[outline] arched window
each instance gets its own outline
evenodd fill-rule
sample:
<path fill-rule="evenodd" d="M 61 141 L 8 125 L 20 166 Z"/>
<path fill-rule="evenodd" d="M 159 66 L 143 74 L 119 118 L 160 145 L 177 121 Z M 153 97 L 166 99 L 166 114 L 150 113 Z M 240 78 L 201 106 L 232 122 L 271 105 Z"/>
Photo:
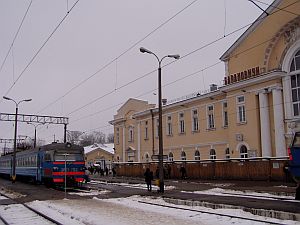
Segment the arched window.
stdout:
<path fill-rule="evenodd" d="M 173 161 L 174 160 L 173 153 L 171 151 L 168 156 L 168 161 Z"/>
<path fill-rule="evenodd" d="M 216 159 L 216 153 L 215 149 L 210 149 L 210 159 Z"/>
<path fill-rule="evenodd" d="M 149 158 L 150 158 L 148 153 L 146 153 L 145 156 L 145 162 L 149 162 Z"/>
<path fill-rule="evenodd" d="M 240 157 L 243 158 L 248 158 L 247 147 L 244 145 L 243 144 L 240 148 Z"/>
<path fill-rule="evenodd" d="M 181 153 L 181 160 L 186 160 L 186 154 L 183 150 Z"/>
<path fill-rule="evenodd" d="M 225 151 L 225 159 L 230 159 L 230 152 L 229 148 L 226 148 Z"/>
<path fill-rule="evenodd" d="M 200 160 L 200 154 L 199 150 L 196 150 L 195 153 L 195 160 Z"/>
<path fill-rule="evenodd" d="M 293 113 L 294 116 L 300 116 L 300 49 L 295 55 L 292 60 L 290 67 L 291 79 L 292 105 Z"/>

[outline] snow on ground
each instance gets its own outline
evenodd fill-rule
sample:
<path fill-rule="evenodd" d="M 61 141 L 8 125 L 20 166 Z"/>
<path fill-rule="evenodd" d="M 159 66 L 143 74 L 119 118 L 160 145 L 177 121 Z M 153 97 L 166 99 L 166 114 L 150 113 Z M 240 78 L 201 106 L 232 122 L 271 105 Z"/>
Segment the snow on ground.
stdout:
<path fill-rule="evenodd" d="M 120 183 L 110 183 L 110 185 L 116 185 L 126 187 L 141 189 L 147 190 L 147 186 L 146 184 L 142 184 L 138 183 L 138 184 Z M 96 184 L 107 184 L 107 182 L 101 181 L 92 180 L 90 183 L 93 184 L 93 183 Z M 174 186 L 166 186 L 165 184 L 165 190 L 172 190 L 177 188 Z M 154 191 L 158 191 L 159 189 L 159 187 L 153 184 L 152 185 L 152 190 Z"/>
<path fill-rule="evenodd" d="M 94 196 L 106 194 L 111 192 L 107 190 L 97 191 L 99 190 L 91 191 L 85 191 L 81 190 L 80 192 L 68 192 L 68 194 L 72 195 L 87 196 Z"/>
<path fill-rule="evenodd" d="M 108 225 L 112 224 L 117 225 L 134 225 L 163 224 L 183 225 L 196 224 L 206 225 L 209 224 L 219 225 L 234 224 L 261 224 L 261 223 L 239 219 L 235 219 L 203 213 L 162 207 L 142 203 L 141 201 L 152 203 L 175 206 L 165 202 L 160 198 L 156 198 L 136 196 L 125 198 L 108 199 L 102 200 L 97 198 L 86 200 L 69 200 L 45 201 L 35 201 L 30 203 L 29 205 L 50 216 L 55 218 L 62 223 L 67 225 L 80 224 L 99 225 L 103 224 Z M 182 208 L 222 213 L 250 218 L 260 219 L 267 222 L 276 222 L 282 224 L 300 224 L 300 222 L 284 220 L 286 221 L 257 216 L 256 216 L 241 210 L 225 209 L 210 209 L 203 207 L 199 207 L 179 206 Z"/>
<path fill-rule="evenodd" d="M 223 195 L 230 196 L 234 196 L 238 195 L 241 197 L 249 197 L 258 198 L 256 197 L 265 198 L 280 198 L 280 195 L 275 195 L 268 193 L 264 193 L 249 191 L 239 191 L 226 189 L 218 188 L 212 188 L 214 189 L 210 189 L 202 191 L 195 191 L 192 193 L 201 194 L 216 195 L 225 196 Z M 296 197 L 292 196 L 289 196 L 283 195 L 284 199 L 288 199 L 292 200 Z M 183 191 L 181 192 L 185 192 L 187 191 Z"/>

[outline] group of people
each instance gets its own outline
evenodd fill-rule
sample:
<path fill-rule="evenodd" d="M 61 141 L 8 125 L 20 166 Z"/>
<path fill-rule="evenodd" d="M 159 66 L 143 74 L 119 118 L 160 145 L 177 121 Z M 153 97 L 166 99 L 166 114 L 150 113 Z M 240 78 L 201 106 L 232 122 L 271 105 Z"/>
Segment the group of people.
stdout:
<path fill-rule="evenodd" d="M 151 168 L 147 168 L 144 174 L 145 180 L 147 186 L 147 190 L 150 191 L 152 191 L 152 180 L 154 179 L 153 172 L 149 169 Z M 171 166 L 169 165 L 167 165 L 167 167 L 163 169 L 164 178 L 171 178 Z M 186 169 L 183 165 L 180 168 L 179 172 L 180 172 L 182 180 L 187 178 L 187 174 Z M 158 180 L 159 178 L 159 169 L 158 166 L 155 172 L 155 176 Z"/>
<path fill-rule="evenodd" d="M 106 175 L 107 176 L 109 175 L 109 171 L 108 167 L 105 167 L 105 169 L 103 169 L 99 166 L 92 166 L 88 167 L 88 170 L 91 175 L 93 174 L 97 174 L 95 173 L 102 175 L 102 176 Z M 112 168 L 112 173 L 114 177 L 116 175 L 116 171 L 115 168 Z"/>

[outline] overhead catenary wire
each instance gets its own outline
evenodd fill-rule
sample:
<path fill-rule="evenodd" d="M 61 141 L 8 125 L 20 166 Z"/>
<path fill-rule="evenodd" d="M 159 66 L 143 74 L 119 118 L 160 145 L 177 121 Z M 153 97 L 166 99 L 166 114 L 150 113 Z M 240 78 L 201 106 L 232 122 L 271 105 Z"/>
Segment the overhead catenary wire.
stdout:
<path fill-rule="evenodd" d="M 77 0 L 66 14 L 60 21 L 58 24 L 46 39 L 43 43 L 41 47 L 38 49 L 34 55 L 30 60 L 22 71 L 17 78 L 5 93 L 4 95 L 6 96 L 12 89 L 18 81 L 23 75 L 30 65 L 31 65 L 42 50 L 51 38 L 61 25 L 68 16 L 70 13 L 72 11 L 79 1 L 80 0 Z M 2 99 L 1 98 L 0 103 L 4 100 Z"/>
<path fill-rule="evenodd" d="M 195 0 L 193 1 L 187 5 L 182 9 L 169 18 L 157 27 L 142 38 L 136 42 L 127 49 L 124 51 L 119 55 L 100 68 L 95 72 L 86 78 L 70 89 L 64 94 L 38 111 L 38 112 L 42 112 L 46 109 L 58 102 L 61 99 L 66 96 L 79 87 L 105 69 L 123 56 L 131 50 L 154 33 L 172 20 L 191 6 L 199 0 Z"/>
<path fill-rule="evenodd" d="M 293 3 L 289 5 L 289 6 L 296 3 L 297 2 L 299 1 L 297 1 Z M 182 57 L 184 57 L 188 55 L 188 54 L 184 56 Z M 151 73 L 155 71 L 157 70 L 152 71 Z M 172 63 L 171 61 L 170 65 Z M 280 10 L 282 10 L 281 8 Z M 199 49 L 201 49 L 200 47 Z M 288 7 L 288 6 L 287 5 L 287 7 Z M 277 12 L 277 11 L 276 10 L 276 12 Z M 275 12 L 274 11 L 274 13 L 275 13 Z M 245 26 L 244 25 L 244 27 L 245 27 Z M 229 35 L 229 34 L 228 33 L 228 35 Z M 240 53 L 239 52 L 239 54 L 240 54 Z M 220 63 L 220 62 L 219 61 L 219 63 Z"/>
<path fill-rule="evenodd" d="M 222 36 L 198 48 L 182 56 L 181 57 L 180 59 L 171 61 L 163 66 L 161 67 L 165 67 L 170 65 L 177 61 L 187 57 L 214 44 L 225 38 L 234 34 L 248 27 L 257 21 L 256 19 L 254 22 L 250 23 L 239 28 L 231 32 L 230 32 L 224 36 Z M 150 75 L 151 74 L 157 70 L 153 70 L 153 71 L 147 73 L 131 81 L 130 81 L 123 85 L 108 92 L 103 95 L 98 97 L 91 101 L 83 105 L 68 113 L 66 116 L 68 116 L 88 106 L 113 93 L 117 90 L 124 89 L 122 88 L 126 87 L 135 82 Z M 300 1 L 300 0 L 298 0 L 290 4 L 285 7 L 286 8 Z M 274 12 L 269 15 L 273 15 L 274 14 L 283 9 L 281 9 L 279 10 Z"/>
<path fill-rule="evenodd" d="M 2 63 L 0 69 L 0 75 L 1 73 L 8 56 L 12 50 L 13 47 L 16 39 L 17 38 L 20 31 L 27 15 L 32 4 L 32 0 L 31 0 L 26 10 L 24 15 L 18 28 L 16 34 L 15 34 L 11 44 L 10 45 L 10 46 Z"/>

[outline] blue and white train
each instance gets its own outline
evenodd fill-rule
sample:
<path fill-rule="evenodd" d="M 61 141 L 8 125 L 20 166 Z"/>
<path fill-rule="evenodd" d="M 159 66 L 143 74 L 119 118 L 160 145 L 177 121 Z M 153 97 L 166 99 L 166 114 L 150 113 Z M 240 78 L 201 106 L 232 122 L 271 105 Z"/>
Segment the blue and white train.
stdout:
<path fill-rule="evenodd" d="M 15 171 L 17 180 L 24 180 L 47 184 L 65 185 L 65 181 L 68 186 L 75 186 L 87 180 L 85 173 L 84 151 L 83 147 L 67 143 L 52 143 L 38 148 L 16 152 L 16 164 Z M 0 176 L 13 177 L 13 154 L 8 154 L 0 157 Z"/>

